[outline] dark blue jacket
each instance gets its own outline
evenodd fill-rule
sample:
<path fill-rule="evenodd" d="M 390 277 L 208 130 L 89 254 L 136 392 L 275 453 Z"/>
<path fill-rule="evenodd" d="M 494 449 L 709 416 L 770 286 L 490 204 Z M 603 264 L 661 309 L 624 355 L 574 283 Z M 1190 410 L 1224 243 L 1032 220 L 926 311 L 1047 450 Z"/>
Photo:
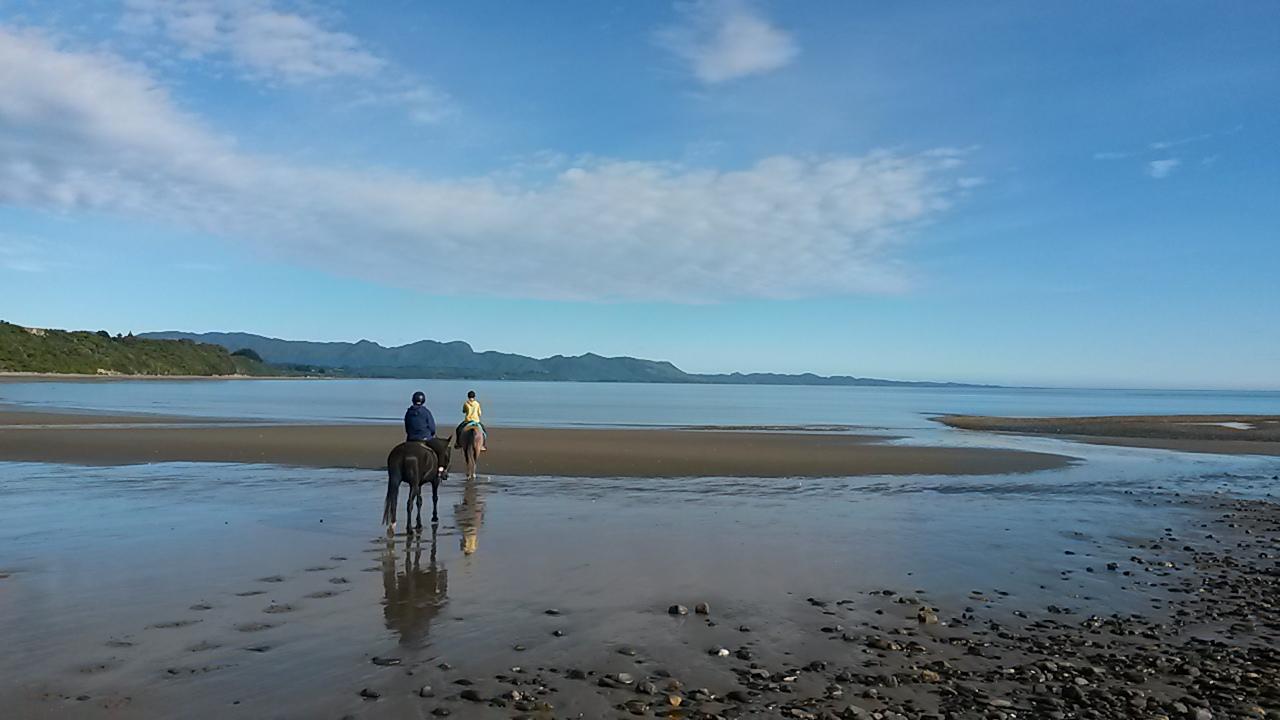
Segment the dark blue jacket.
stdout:
<path fill-rule="evenodd" d="M 404 422 L 407 441 L 429 440 L 435 438 L 436 428 L 434 419 L 428 408 L 424 405 L 412 405 L 406 412 Z"/>

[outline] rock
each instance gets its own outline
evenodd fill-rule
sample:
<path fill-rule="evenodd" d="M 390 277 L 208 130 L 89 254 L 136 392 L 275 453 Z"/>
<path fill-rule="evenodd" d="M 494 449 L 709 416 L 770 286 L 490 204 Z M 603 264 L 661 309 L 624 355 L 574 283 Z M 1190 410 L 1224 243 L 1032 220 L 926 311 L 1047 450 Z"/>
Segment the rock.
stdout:
<path fill-rule="evenodd" d="M 369 700 L 376 700 L 381 697 L 381 693 L 371 688 L 363 688 L 359 693 L 360 696 Z"/>
<path fill-rule="evenodd" d="M 474 702 L 483 702 L 484 699 L 479 692 L 472 688 L 464 689 L 460 695 L 463 700 Z"/>
<path fill-rule="evenodd" d="M 653 695 L 657 694 L 657 688 L 655 684 L 648 681 L 637 683 L 635 689 L 638 694 Z"/>
<path fill-rule="evenodd" d="M 675 605 L 671 605 L 668 610 L 668 613 L 672 615 L 682 616 L 688 614 L 688 608 L 682 605 L 677 604 Z"/>
<path fill-rule="evenodd" d="M 418 695 L 423 698 L 427 698 L 434 697 L 433 687 L 429 685 L 423 685 L 418 691 Z"/>
<path fill-rule="evenodd" d="M 727 657 L 732 653 L 726 648 L 719 647 L 709 650 L 709 654 L 720 657 Z"/>
<path fill-rule="evenodd" d="M 708 603 L 704 602 L 698 602 L 695 607 L 695 613 L 702 615 L 710 615 L 710 607 Z"/>
<path fill-rule="evenodd" d="M 923 624 L 937 624 L 939 621 L 938 616 L 929 607 L 921 606 L 916 613 L 917 621 Z"/>
<path fill-rule="evenodd" d="M 432 715 L 439 717 L 444 717 L 448 716 L 452 713 L 448 708 L 439 707 L 432 710 Z"/>
<path fill-rule="evenodd" d="M 380 666 L 397 666 L 401 664 L 401 659 L 395 658 L 373 657 L 371 661 L 374 664 Z"/>
<path fill-rule="evenodd" d="M 546 615 L 551 616 L 557 616 L 561 615 L 561 611 L 555 608 L 551 608 L 544 611 Z"/>

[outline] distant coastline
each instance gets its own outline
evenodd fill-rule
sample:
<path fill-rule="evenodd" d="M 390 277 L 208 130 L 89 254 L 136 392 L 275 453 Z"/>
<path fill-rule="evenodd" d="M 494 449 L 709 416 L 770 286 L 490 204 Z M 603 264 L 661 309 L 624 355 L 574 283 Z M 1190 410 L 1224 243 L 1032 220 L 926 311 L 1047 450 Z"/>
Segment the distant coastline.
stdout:
<path fill-rule="evenodd" d="M 140 334 L 141 339 L 184 341 L 219 346 L 233 353 L 249 350 L 269 365 L 297 368 L 324 368 L 329 376 L 375 378 L 694 384 L 958 388 L 994 388 L 1002 386 L 932 381 L 907 381 L 851 376 L 823 376 L 815 374 L 747 373 L 702 374 L 685 372 L 671 362 L 622 356 L 608 357 L 592 354 L 541 358 L 491 351 L 477 352 L 466 342 L 425 340 L 389 348 L 367 340 L 355 342 L 320 342 L 285 340 L 246 333 L 193 333 L 169 331 Z"/>

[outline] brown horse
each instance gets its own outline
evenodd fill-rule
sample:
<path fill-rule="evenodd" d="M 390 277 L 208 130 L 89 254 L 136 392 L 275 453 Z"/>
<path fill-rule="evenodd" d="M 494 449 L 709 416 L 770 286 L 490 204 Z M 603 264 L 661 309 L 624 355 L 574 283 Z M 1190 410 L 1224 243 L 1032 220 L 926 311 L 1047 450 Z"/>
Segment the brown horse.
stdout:
<path fill-rule="evenodd" d="M 466 467 L 466 479 L 475 479 L 480 449 L 483 439 L 482 430 L 473 424 L 467 427 L 460 427 L 459 431 L 455 434 L 458 439 L 457 446 L 463 450 Z"/>
<path fill-rule="evenodd" d="M 432 524 L 438 523 L 438 490 L 440 483 L 447 479 L 451 455 L 452 436 L 442 444 L 443 451 L 440 456 L 426 443 L 418 441 L 408 441 L 395 446 L 387 458 L 388 484 L 382 523 L 388 526 L 388 536 L 395 534 L 397 503 L 400 483 L 409 483 L 410 491 L 406 507 L 407 535 L 422 530 L 422 486 L 430 482 L 432 489 Z M 416 526 L 412 523 L 413 517 L 412 513 L 415 502 L 418 512 Z"/>

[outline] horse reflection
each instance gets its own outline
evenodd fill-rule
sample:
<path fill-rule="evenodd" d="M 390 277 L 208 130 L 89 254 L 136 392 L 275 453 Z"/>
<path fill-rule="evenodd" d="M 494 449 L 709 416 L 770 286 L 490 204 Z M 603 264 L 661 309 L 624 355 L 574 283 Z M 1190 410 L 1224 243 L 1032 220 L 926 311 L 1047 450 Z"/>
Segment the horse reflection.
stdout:
<path fill-rule="evenodd" d="M 447 602 L 447 569 L 437 563 L 437 528 L 432 524 L 427 565 L 423 569 L 421 561 L 423 538 L 405 540 L 403 569 L 397 566 L 395 539 L 389 539 L 381 563 L 384 592 L 384 616 L 386 627 L 399 635 L 401 646 L 420 646 L 429 634 L 430 625 Z"/>
<path fill-rule="evenodd" d="M 461 502 L 454 505 L 454 510 L 457 527 L 461 535 L 460 546 L 464 554 L 469 556 L 475 553 L 478 548 L 478 533 L 484 519 L 485 501 L 479 487 L 479 481 L 474 478 L 468 478 L 464 483 Z"/>

